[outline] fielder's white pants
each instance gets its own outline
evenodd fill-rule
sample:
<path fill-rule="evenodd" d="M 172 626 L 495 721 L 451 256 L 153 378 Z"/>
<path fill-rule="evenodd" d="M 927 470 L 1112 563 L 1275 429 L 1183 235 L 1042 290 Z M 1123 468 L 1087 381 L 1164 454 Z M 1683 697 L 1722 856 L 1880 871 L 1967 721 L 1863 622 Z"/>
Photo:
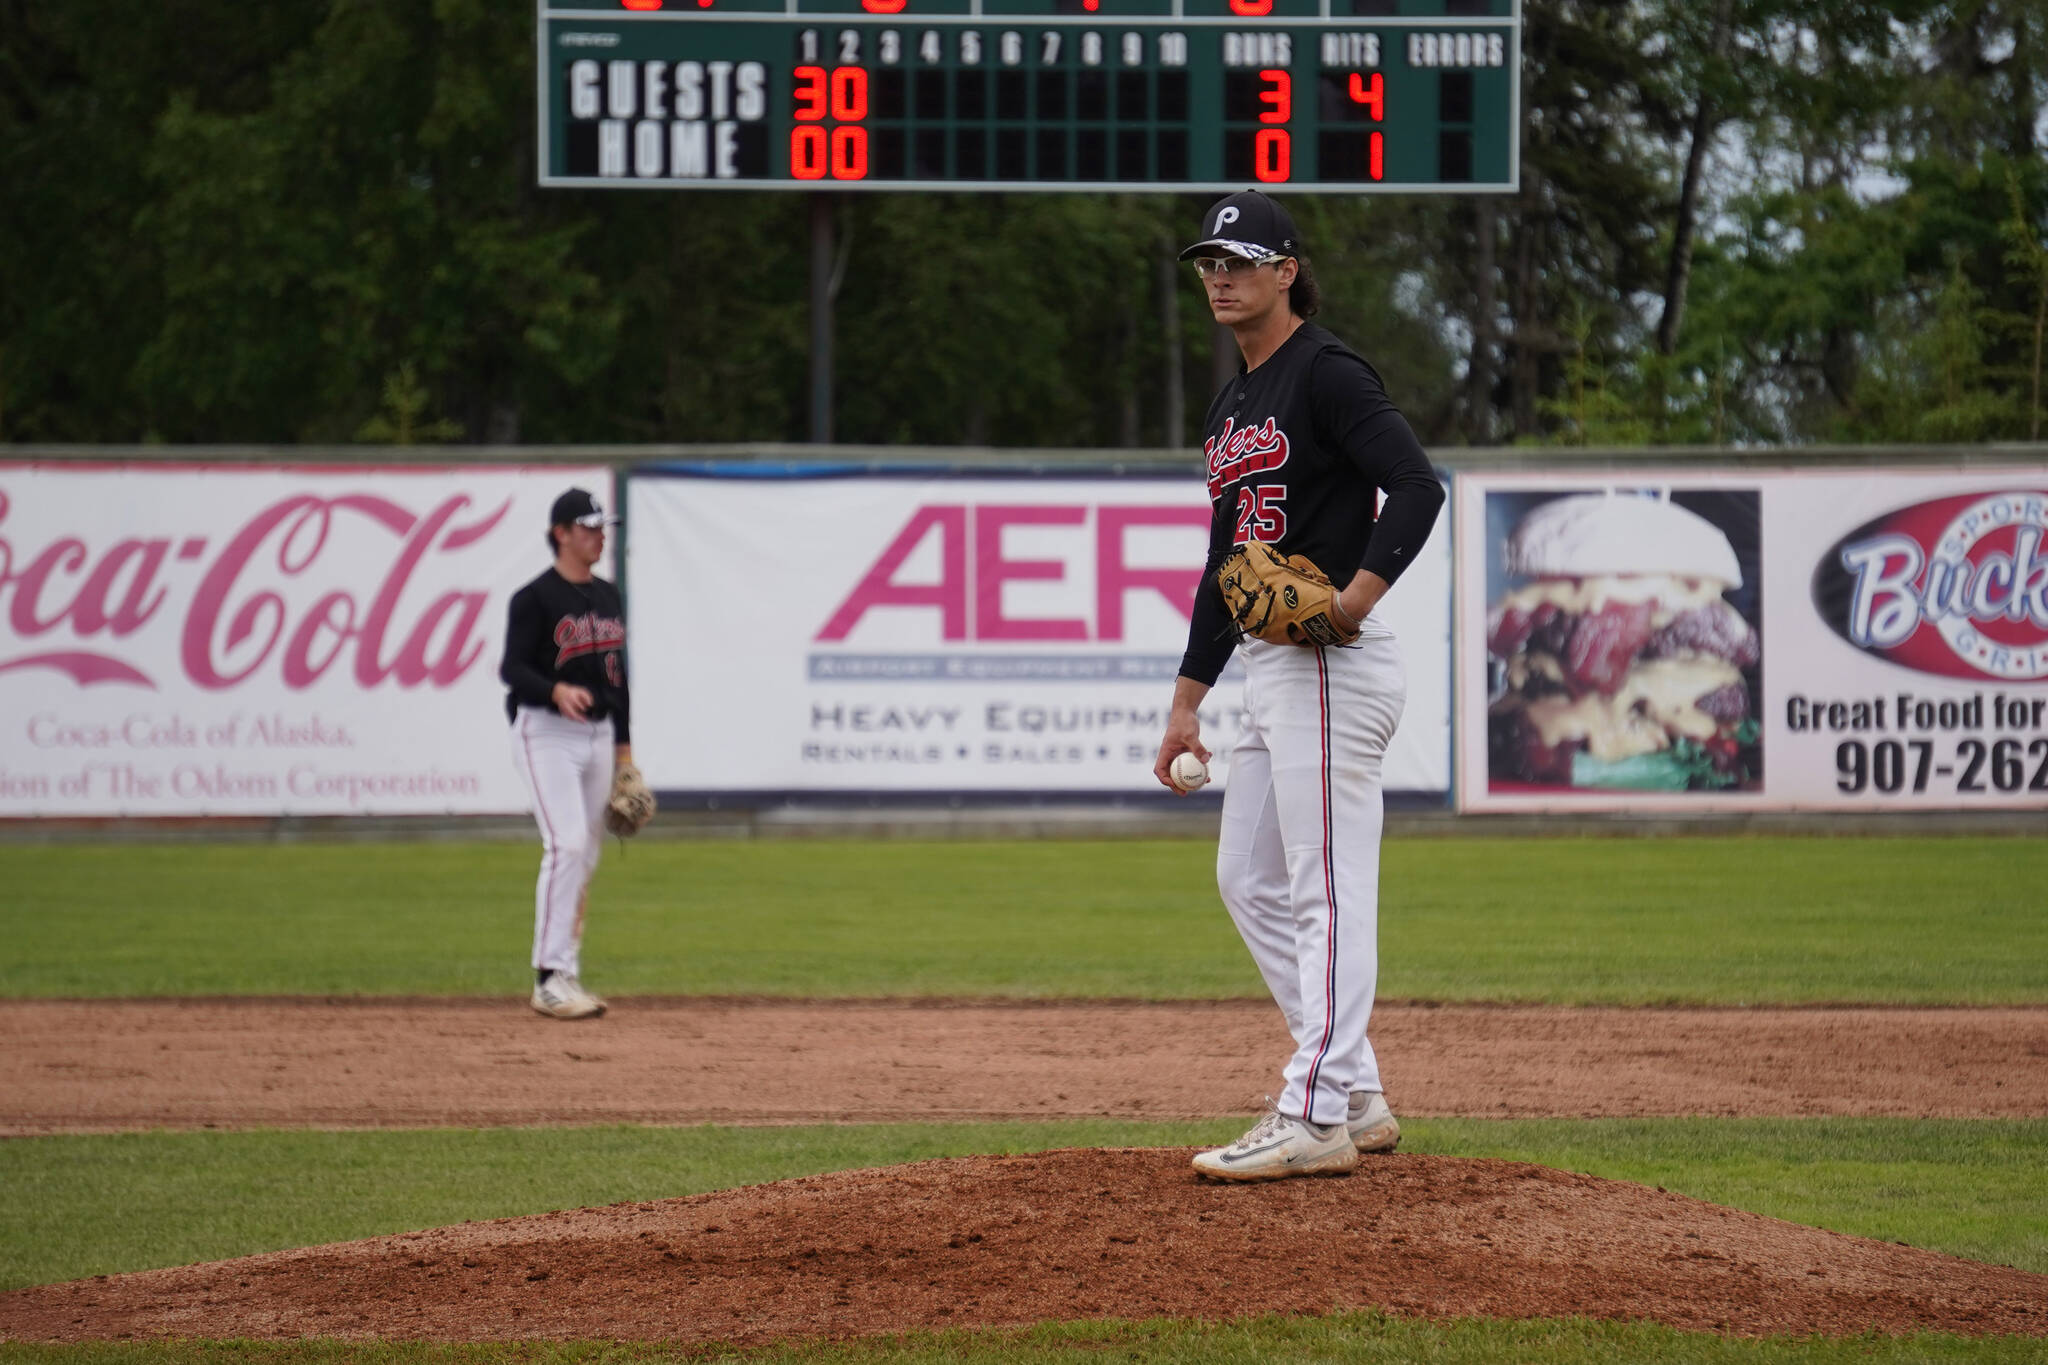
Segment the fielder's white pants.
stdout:
<path fill-rule="evenodd" d="M 586 890 L 602 850 L 602 821 L 614 769 L 615 743 L 611 718 L 595 722 L 571 719 L 549 710 L 521 705 L 511 725 L 514 764 L 530 792 L 543 843 L 543 854 L 537 879 L 533 966 L 578 976 Z"/>
<path fill-rule="evenodd" d="M 1218 853 L 1218 881 L 1223 900 L 1284 1016 L 1295 1042 L 1277 1105 L 1279 1112 L 1321 1125 L 1344 1122 L 1349 1092 L 1383 1089 L 1367 1033 L 1377 974 L 1377 893 L 1383 817 L 1382 759 L 1405 705 L 1405 670 L 1397 642 L 1385 625 L 1369 616 L 1357 645 L 1338 648 L 1288 646 L 1248 640 L 1239 647 L 1246 670 L 1242 738 L 1230 755 Z"/>

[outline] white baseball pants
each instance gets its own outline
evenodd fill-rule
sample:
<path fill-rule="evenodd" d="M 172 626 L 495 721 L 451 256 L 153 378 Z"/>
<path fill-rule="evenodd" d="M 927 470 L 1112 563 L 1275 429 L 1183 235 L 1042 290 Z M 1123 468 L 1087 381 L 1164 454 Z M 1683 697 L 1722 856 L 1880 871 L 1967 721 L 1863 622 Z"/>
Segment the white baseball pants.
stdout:
<path fill-rule="evenodd" d="M 1229 762 L 1218 853 L 1218 882 L 1223 899 L 1296 1041 L 1276 1105 L 1281 1113 L 1324 1125 L 1344 1122 L 1349 1092 L 1383 1089 L 1366 1031 L 1376 989 L 1378 873 L 1383 820 L 1382 759 L 1405 705 L 1405 669 L 1396 639 L 1383 623 L 1369 617 L 1357 645 L 1339 648 L 1297 647 L 1247 640 L 1239 648 L 1246 667 L 1244 726 Z"/>
<path fill-rule="evenodd" d="M 537 881 L 533 967 L 578 975 L 586 890 L 602 852 L 602 822 L 614 770 L 615 746 L 612 721 L 576 721 L 549 710 L 521 705 L 511 725 L 513 763 L 530 790 L 544 847 Z"/>

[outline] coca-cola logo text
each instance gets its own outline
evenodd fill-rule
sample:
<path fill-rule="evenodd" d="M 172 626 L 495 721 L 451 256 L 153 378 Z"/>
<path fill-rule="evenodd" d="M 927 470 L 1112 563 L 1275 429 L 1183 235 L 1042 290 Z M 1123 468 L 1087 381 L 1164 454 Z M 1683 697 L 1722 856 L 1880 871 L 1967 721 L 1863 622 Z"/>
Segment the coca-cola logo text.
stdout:
<path fill-rule="evenodd" d="M 2048 554 L 2043 553 L 2044 533 L 2048 533 L 2048 492 L 2022 490 L 1958 495 L 1899 508 L 1850 532 L 1823 555 L 1814 575 L 1813 596 L 1822 616 L 1835 631 L 1858 648 L 1917 671 L 1944 676 L 2022 681 L 2048 679 Z"/>
<path fill-rule="evenodd" d="M 178 658 L 189 682 L 207 690 L 231 689 L 269 667 L 289 689 L 306 689 L 339 666 L 365 689 L 389 681 L 402 688 L 451 686 L 478 660 L 487 644 L 478 631 L 488 591 L 453 587 L 420 602 L 406 593 L 426 561 L 474 544 L 496 528 L 512 502 L 457 524 L 473 504 L 468 495 L 450 495 L 420 515 L 379 494 L 359 493 L 330 497 L 307 493 L 281 498 L 217 539 L 207 534 L 130 536 L 102 548 L 67 533 L 38 545 L 22 542 L 19 528 L 6 524 L 12 506 L 0 491 L 0 592 L 9 634 L 0 641 L 0 673 L 41 668 L 65 674 L 80 685 L 114 682 L 157 688 L 142 651 L 121 646 L 168 612 L 178 617 Z M 295 580 L 332 585 L 293 602 L 284 590 Z M 360 521 L 375 531 L 370 541 L 389 553 L 365 560 Z"/>

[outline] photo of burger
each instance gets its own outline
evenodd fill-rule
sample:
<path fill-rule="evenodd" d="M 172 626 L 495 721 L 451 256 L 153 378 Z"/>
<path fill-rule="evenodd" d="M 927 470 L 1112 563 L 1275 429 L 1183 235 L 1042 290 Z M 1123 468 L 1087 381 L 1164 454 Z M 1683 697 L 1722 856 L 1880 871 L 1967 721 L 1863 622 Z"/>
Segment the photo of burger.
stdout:
<path fill-rule="evenodd" d="M 1763 776 L 1756 707 L 1761 657 L 1753 563 L 1758 527 L 1755 492 L 1712 490 L 1659 496 L 1617 490 L 1564 496 L 1488 493 L 1488 525 L 1513 523 L 1490 570 L 1488 760 L 1489 789 L 1628 789 L 1671 792 L 1755 789 Z M 1735 530 L 1753 564 L 1748 577 L 1726 527 Z M 1688 506 L 1688 502 L 1715 511 L 1720 524 Z"/>

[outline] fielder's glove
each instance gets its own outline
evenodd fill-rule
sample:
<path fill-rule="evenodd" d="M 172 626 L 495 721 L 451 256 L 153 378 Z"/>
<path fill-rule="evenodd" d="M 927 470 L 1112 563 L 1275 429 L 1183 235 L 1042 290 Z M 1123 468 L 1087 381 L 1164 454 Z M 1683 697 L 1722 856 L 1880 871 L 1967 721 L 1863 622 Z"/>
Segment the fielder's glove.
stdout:
<path fill-rule="evenodd" d="M 1254 540 L 1233 551 L 1218 569 L 1216 578 L 1233 625 L 1243 634 L 1278 644 L 1335 646 L 1348 644 L 1359 638 L 1359 626 L 1347 618 L 1336 604 L 1337 590 L 1327 576 L 1303 555 L 1281 556 L 1271 546 Z"/>
<path fill-rule="evenodd" d="M 604 816 L 604 823 L 607 831 L 621 838 L 637 834 L 652 818 L 656 811 L 656 800 L 636 766 L 630 762 L 620 762 L 616 766 Z"/>

